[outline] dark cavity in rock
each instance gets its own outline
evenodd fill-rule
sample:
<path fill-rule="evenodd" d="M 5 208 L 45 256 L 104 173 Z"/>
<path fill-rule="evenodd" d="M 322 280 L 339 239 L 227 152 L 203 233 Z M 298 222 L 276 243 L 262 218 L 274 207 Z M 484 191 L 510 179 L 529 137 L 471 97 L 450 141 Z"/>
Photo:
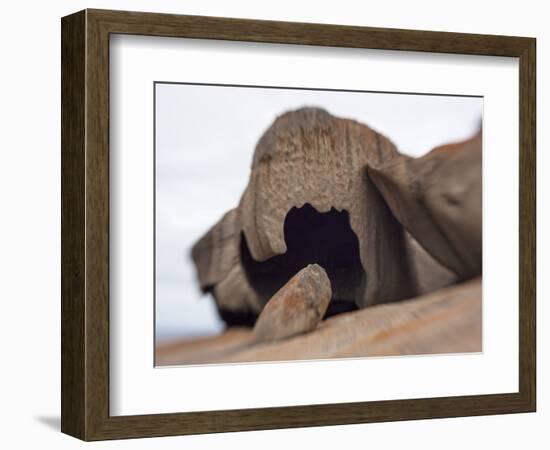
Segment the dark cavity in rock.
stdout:
<path fill-rule="evenodd" d="M 348 211 L 338 211 L 333 208 L 325 213 L 320 213 L 307 203 L 302 208 L 291 208 L 285 219 L 284 230 L 287 252 L 260 262 L 253 259 L 243 234 L 241 241 L 240 254 L 242 264 L 251 287 L 256 291 L 263 303 L 267 302 L 272 296 L 300 270 L 310 264 L 318 264 L 325 269 L 331 283 L 333 294 L 326 316 L 356 309 L 356 302 L 362 291 L 361 287 L 366 282 L 366 275 L 360 261 L 358 240 L 349 223 Z"/>

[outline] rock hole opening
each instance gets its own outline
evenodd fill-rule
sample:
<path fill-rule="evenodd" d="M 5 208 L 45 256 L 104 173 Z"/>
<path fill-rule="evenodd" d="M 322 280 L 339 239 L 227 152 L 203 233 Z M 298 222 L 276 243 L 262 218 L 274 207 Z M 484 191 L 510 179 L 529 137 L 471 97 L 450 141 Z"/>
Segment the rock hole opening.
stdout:
<path fill-rule="evenodd" d="M 317 263 L 325 269 L 330 280 L 333 294 L 326 316 L 357 309 L 356 304 L 366 277 L 359 255 L 359 242 L 349 223 L 349 215 L 346 210 L 338 211 L 333 208 L 325 213 L 320 213 L 307 202 L 302 208 L 291 208 L 285 219 L 284 230 L 287 252 L 262 262 L 253 259 L 243 234 L 241 241 L 241 260 L 249 281 L 264 303 L 294 275 L 308 264 Z"/>

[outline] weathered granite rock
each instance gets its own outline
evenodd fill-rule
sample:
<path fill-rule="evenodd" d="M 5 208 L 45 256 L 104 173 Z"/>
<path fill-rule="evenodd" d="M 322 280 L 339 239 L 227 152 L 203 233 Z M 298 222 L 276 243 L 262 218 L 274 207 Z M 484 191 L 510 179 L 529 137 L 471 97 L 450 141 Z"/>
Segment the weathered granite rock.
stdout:
<path fill-rule="evenodd" d="M 480 273 L 481 247 L 481 165 L 480 136 L 466 143 L 441 147 L 423 158 L 413 159 L 400 154 L 389 140 L 364 125 L 352 120 L 337 118 L 320 109 L 305 108 L 285 113 L 276 119 L 257 144 L 249 182 L 238 207 L 230 211 L 197 242 L 192 252 L 201 288 L 214 296 L 221 316 L 228 325 L 252 325 L 268 300 L 306 264 L 317 263 L 325 269 L 331 283 L 332 297 L 327 315 L 424 294 Z"/>
<path fill-rule="evenodd" d="M 301 263 L 318 262 L 326 269 L 332 285 L 334 299 L 353 302 L 360 308 L 370 305 L 398 300 L 413 296 L 417 288 L 405 248 L 404 230 L 395 219 L 382 197 L 366 175 L 367 164 L 377 166 L 397 155 L 396 147 L 385 137 L 365 125 L 352 120 L 334 117 L 324 110 L 315 108 L 303 108 L 280 115 L 264 134 L 256 146 L 249 183 L 241 199 L 239 211 L 244 237 L 241 253 L 245 255 L 243 266 L 250 284 L 265 302 L 293 275 L 284 271 L 295 259 Z M 319 261 L 320 253 L 345 234 L 345 227 L 351 230 L 351 236 L 344 245 L 348 250 L 338 253 L 338 248 L 333 249 L 335 257 L 342 263 L 334 267 L 329 263 Z M 292 237 L 292 228 L 300 229 L 300 223 L 310 221 L 309 231 Z M 357 255 L 352 256 L 353 239 L 356 239 Z M 297 245 L 288 245 L 291 240 Z M 312 254 L 304 253 L 309 248 Z"/>
<path fill-rule="evenodd" d="M 415 276 L 417 291 L 417 295 L 423 295 L 454 284 L 458 281 L 457 275 L 449 269 L 442 265 L 436 260 L 407 232 L 406 234 L 407 250 L 413 269 Z"/>
<path fill-rule="evenodd" d="M 241 226 L 237 209 L 233 209 L 228 212 L 201 237 L 192 248 L 192 258 L 197 269 L 197 274 L 200 286 L 203 290 L 207 290 L 224 280 L 239 261 L 239 243 L 238 239 L 241 231 Z"/>
<path fill-rule="evenodd" d="M 224 215 L 221 220 L 210 229 L 194 246 L 192 250 L 192 257 L 196 267 L 200 286 L 203 292 L 210 292 L 214 297 L 221 318 L 230 325 L 252 325 L 263 307 L 255 290 L 250 285 L 244 273 L 240 258 L 240 242 L 241 228 L 237 209 L 233 209 Z"/>
<path fill-rule="evenodd" d="M 306 266 L 293 277 L 268 301 L 257 320 L 253 331 L 253 335 L 256 342 L 273 341 L 309 332 L 315 329 L 324 316 L 332 296 L 330 281 L 324 269 L 316 264 Z"/>
<path fill-rule="evenodd" d="M 395 216 L 417 241 L 435 258 L 442 264 L 453 271 L 461 279 L 467 279 L 482 273 L 482 137 L 480 133 L 469 140 L 436 148 L 421 158 L 412 158 L 397 154 L 393 160 L 379 164 L 373 161 L 369 162 L 368 174 L 383 196 Z"/>

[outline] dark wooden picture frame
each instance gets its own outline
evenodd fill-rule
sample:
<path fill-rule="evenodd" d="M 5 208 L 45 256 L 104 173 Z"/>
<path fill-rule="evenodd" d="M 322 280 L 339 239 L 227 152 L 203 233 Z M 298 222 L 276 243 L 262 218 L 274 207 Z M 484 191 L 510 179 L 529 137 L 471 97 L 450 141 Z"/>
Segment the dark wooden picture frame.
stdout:
<path fill-rule="evenodd" d="M 329 425 L 524 412 L 536 411 L 536 249 L 536 204 L 535 200 L 536 172 L 536 136 L 535 109 L 536 39 L 530 38 L 343 26 L 98 10 L 87 10 L 62 18 L 62 380 L 61 431 L 84 440 L 127 438 Z M 109 416 L 109 38 L 110 34 L 124 34 L 225 40 L 460 54 L 519 57 L 520 179 L 519 202 L 519 392 L 498 394 L 233 410 L 126 416 Z"/>

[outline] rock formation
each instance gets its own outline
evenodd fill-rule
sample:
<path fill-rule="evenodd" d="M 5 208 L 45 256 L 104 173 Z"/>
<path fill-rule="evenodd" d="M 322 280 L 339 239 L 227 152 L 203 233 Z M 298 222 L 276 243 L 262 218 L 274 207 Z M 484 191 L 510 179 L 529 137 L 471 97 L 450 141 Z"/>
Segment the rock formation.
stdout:
<path fill-rule="evenodd" d="M 202 290 L 213 294 L 221 317 L 229 325 L 253 325 L 260 316 L 256 328 L 271 339 L 287 333 L 295 325 L 281 323 L 279 331 L 270 329 L 274 324 L 260 315 L 266 314 L 276 305 L 290 304 L 294 308 L 292 283 L 280 291 L 295 275 L 310 264 L 319 264 L 328 278 L 331 297 L 325 316 L 422 295 L 481 274 L 481 134 L 465 142 L 440 147 L 421 158 L 411 158 L 400 153 L 388 139 L 365 125 L 352 120 L 335 117 L 318 108 L 303 108 L 280 115 L 267 130 L 255 148 L 249 181 L 238 206 L 226 214 L 195 245 L 192 252 Z"/>
<path fill-rule="evenodd" d="M 455 273 L 459 279 L 467 279 L 482 273 L 482 137 L 480 133 L 467 141 L 438 147 L 422 157 L 416 159 L 398 154 L 393 160 L 380 164 L 369 164 L 368 173 L 398 220 L 427 251 L 432 256 Z"/>
<path fill-rule="evenodd" d="M 291 277 L 308 264 L 317 263 L 324 267 L 331 282 L 333 294 L 331 308 L 349 310 L 410 297 L 417 292 L 416 277 L 406 249 L 406 239 L 403 229 L 393 216 L 382 197 L 369 180 L 366 171 L 368 163 L 378 165 L 398 155 L 396 148 L 388 139 L 368 127 L 353 120 L 337 118 L 318 108 L 303 108 L 279 116 L 259 141 L 255 149 L 249 183 L 243 194 L 238 208 L 225 215 L 193 248 L 193 257 L 198 271 L 201 287 L 215 296 L 221 314 L 236 323 L 244 323 L 258 313 L 265 304 Z"/>
<path fill-rule="evenodd" d="M 251 258 L 244 258 L 244 265 L 250 281 L 263 298 L 269 298 L 290 276 L 284 270 L 298 260 L 298 270 L 309 262 L 319 262 L 326 269 L 332 284 L 335 299 L 354 303 L 360 308 L 370 305 L 406 298 L 415 292 L 414 277 L 406 257 L 403 231 L 366 175 L 367 164 L 379 165 L 399 154 L 394 145 L 385 137 L 359 122 L 335 117 L 323 110 L 315 108 L 303 108 L 279 116 L 260 139 L 255 149 L 250 179 L 239 206 L 244 237 L 243 244 Z M 267 261 L 272 286 L 265 290 L 267 284 L 255 275 L 266 271 L 261 264 Z M 329 246 L 333 249 L 330 261 L 318 261 Z M 293 227 L 299 228 L 307 221 L 307 232 L 293 236 Z M 302 244 L 306 240 L 312 245 L 308 249 Z M 358 252 L 353 256 L 354 238 Z M 273 264 L 273 258 L 279 258 L 278 264 Z M 345 242 L 339 243 L 340 236 L 344 236 Z"/>
<path fill-rule="evenodd" d="M 226 323 L 234 325 L 253 325 L 264 304 L 260 300 L 255 290 L 251 288 L 243 269 L 240 256 L 241 227 L 239 219 L 239 213 L 237 209 L 233 209 L 224 215 L 221 220 L 210 229 L 194 246 L 192 250 L 192 257 L 196 267 L 199 283 L 203 292 L 210 292 L 214 297 L 220 316 Z"/>

